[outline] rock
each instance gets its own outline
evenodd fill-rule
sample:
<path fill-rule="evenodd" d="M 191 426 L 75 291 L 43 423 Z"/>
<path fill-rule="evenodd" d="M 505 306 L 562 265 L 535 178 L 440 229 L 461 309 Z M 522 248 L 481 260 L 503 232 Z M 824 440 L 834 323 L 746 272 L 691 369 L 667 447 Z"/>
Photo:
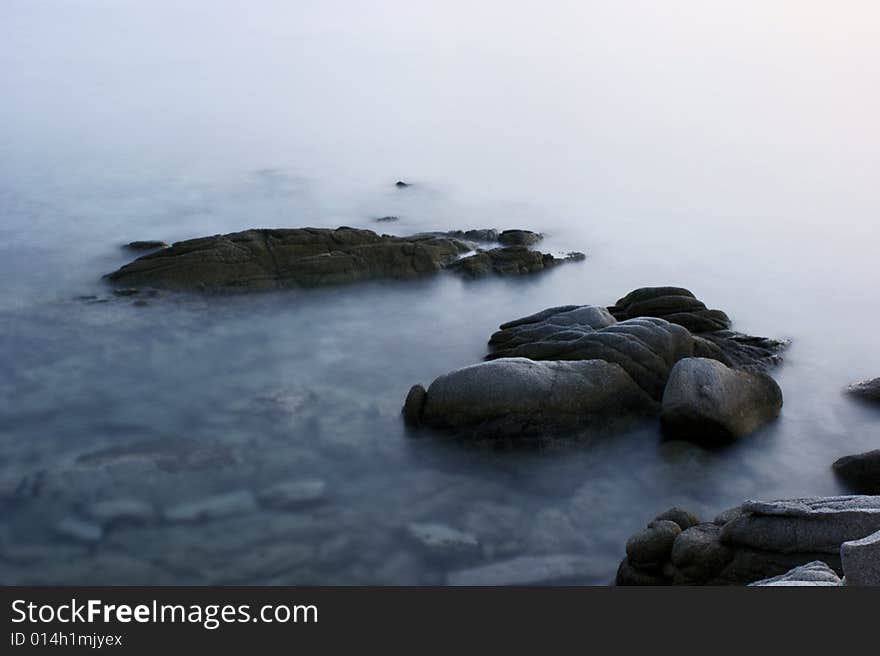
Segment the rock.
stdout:
<path fill-rule="evenodd" d="M 480 547 L 479 542 L 475 536 L 439 523 L 412 523 L 407 526 L 407 534 L 423 547 L 433 552 L 474 552 Z"/>
<path fill-rule="evenodd" d="M 680 287 L 648 287 L 635 290 L 617 301 L 609 310 L 619 321 L 645 316 L 659 317 L 686 328 L 695 335 L 694 356 L 718 359 L 731 367 L 765 370 L 781 362 L 781 352 L 790 345 L 789 341 L 747 335 L 730 330 L 731 321 L 727 314 L 720 310 L 710 310 L 688 290 Z"/>
<path fill-rule="evenodd" d="M 844 542 L 841 546 L 841 554 L 842 566 L 845 576 L 847 585 L 864 586 L 880 586 L 880 531 L 858 540 Z"/>
<path fill-rule="evenodd" d="M 417 421 L 426 426 L 461 430 L 487 437 L 512 437 L 542 433 L 549 430 L 566 430 L 582 425 L 601 427 L 616 418 L 632 418 L 654 413 L 657 405 L 633 381 L 619 365 L 598 360 L 537 362 L 523 358 L 506 358 L 469 366 L 438 377 L 428 388 Z M 415 414 L 413 403 L 406 412 L 411 416 Z M 410 396 L 418 397 L 419 393 L 411 391 Z"/>
<path fill-rule="evenodd" d="M 848 485 L 856 494 L 875 495 L 880 495 L 880 449 L 867 452 L 843 457 L 834 462 L 832 467 L 836 475 Z"/>
<path fill-rule="evenodd" d="M 494 349 L 486 358 L 490 359 L 520 357 L 536 360 L 564 360 L 568 361 L 599 360 L 620 365 L 639 386 L 654 399 L 660 401 L 671 369 L 678 360 L 693 355 L 693 344 L 690 333 L 685 329 L 662 319 L 639 318 L 602 326 L 610 317 L 591 306 L 563 310 L 558 313 L 535 322 L 509 324 L 489 340 Z M 578 316 L 577 322 L 567 323 L 574 315 Z"/>
<path fill-rule="evenodd" d="M 620 321 L 640 317 L 657 317 L 682 326 L 695 333 L 727 329 L 731 323 L 729 317 L 721 310 L 710 310 L 687 289 L 676 287 L 647 287 L 635 290 L 618 300 L 614 306 L 609 307 L 609 311 Z"/>
<path fill-rule="evenodd" d="M 674 582 L 680 584 L 701 583 L 713 580 L 735 556 L 733 550 L 722 543 L 720 539 L 720 527 L 713 524 L 706 523 L 693 526 L 681 532 L 674 542 L 671 554 L 671 562 L 676 570 Z"/>
<path fill-rule="evenodd" d="M 127 244 L 126 243 L 126 248 L 133 250 L 154 250 L 166 248 L 170 245 L 165 242 L 156 240 L 143 240 L 141 241 L 133 241 Z"/>
<path fill-rule="evenodd" d="M 783 553 L 805 552 L 820 553 L 838 553 L 843 542 L 859 539 L 880 530 L 880 496 L 855 496 L 820 497 L 783 500 L 766 502 L 748 501 L 742 505 L 743 515 L 728 522 L 721 529 L 721 539 L 726 544 L 747 546 L 752 548 Z"/>
<path fill-rule="evenodd" d="M 166 510 L 164 515 L 167 520 L 175 522 L 192 522 L 215 519 L 252 512 L 257 509 L 257 504 L 252 492 L 241 490 L 200 499 L 184 503 Z"/>
<path fill-rule="evenodd" d="M 848 393 L 866 400 L 876 402 L 880 402 L 880 378 L 874 378 L 876 379 L 862 381 L 851 385 L 847 389 Z"/>
<path fill-rule="evenodd" d="M 74 517 L 67 517 L 59 522 L 55 527 L 56 533 L 62 536 L 79 542 L 90 543 L 95 543 L 100 541 L 103 537 L 103 530 L 101 526 L 84 521 Z"/>
<path fill-rule="evenodd" d="M 759 587 L 792 586 L 837 586 L 842 585 L 842 581 L 835 571 L 822 561 L 814 561 L 794 568 L 782 575 L 757 581 L 749 584 L 750 586 Z"/>
<path fill-rule="evenodd" d="M 633 560 L 631 543 L 627 545 L 628 556 L 618 569 L 618 585 L 716 585 L 745 584 L 785 575 L 787 580 L 796 580 L 789 570 L 820 560 L 839 577 L 843 571 L 843 543 L 859 539 L 874 532 L 870 528 L 879 524 L 880 497 L 851 496 L 798 499 L 765 502 L 749 501 L 718 516 L 714 522 L 696 524 L 676 534 L 667 562 L 640 563 Z M 870 555 L 865 555 L 866 562 L 872 562 Z M 638 538 L 643 532 L 631 538 L 630 542 Z M 876 549 L 876 543 L 866 549 Z"/>
<path fill-rule="evenodd" d="M 615 579 L 615 584 L 619 586 L 658 586 L 669 585 L 670 581 L 661 574 L 653 573 L 639 569 L 632 565 L 628 558 L 624 558 L 621 562 L 618 568 Z"/>
<path fill-rule="evenodd" d="M 395 184 L 395 187 L 400 188 L 406 188 L 412 185 L 403 181 L 398 180 Z"/>
<path fill-rule="evenodd" d="M 389 216 L 385 216 L 374 219 L 375 222 L 382 223 L 395 222 L 399 221 L 399 217 L 390 215 Z"/>
<path fill-rule="evenodd" d="M 492 273 L 500 275 L 519 275 L 530 274 L 550 268 L 564 262 L 584 260 L 585 255 L 576 253 L 560 258 L 547 254 L 531 250 L 524 246 L 510 246 L 479 252 L 473 255 L 465 257 L 454 262 L 447 267 L 451 270 L 472 277 L 481 277 Z"/>
<path fill-rule="evenodd" d="M 526 230 L 513 229 L 511 230 L 505 230 L 500 233 L 497 238 L 500 243 L 507 246 L 528 246 L 536 244 L 544 238 L 542 234 Z"/>
<path fill-rule="evenodd" d="M 152 505 L 136 499 L 111 499 L 94 503 L 86 511 L 90 517 L 103 523 L 128 522 L 147 522 L 156 518 L 156 512 Z"/>
<path fill-rule="evenodd" d="M 635 566 L 641 569 L 661 569 L 664 563 L 669 559 L 676 537 L 683 530 L 677 523 L 667 520 L 655 520 L 650 523 L 647 528 L 637 533 L 629 539 L 626 545 L 626 551 L 629 561 Z"/>
<path fill-rule="evenodd" d="M 700 523 L 699 517 L 684 509 L 678 507 L 674 507 L 655 517 L 654 521 L 668 520 L 674 522 L 679 526 L 681 530 L 685 530 Z"/>
<path fill-rule="evenodd" d="M 542 556 L 523 556 L 470 569 L 453 572 L 447 575 L 447 584 L 455 586 L 490 586 L 513 585 L 530 585 L 553 582 L 579 582 L 595 579 L 601 576 L 601 569 L 596 566 L 595 562 L 583 556 L 568 554 L 557 554 Z"/>
<path fill-rule="evenodd" d="M 685 358 L 676 363 L 670 374 L 663 396 L 661 408 L 661 421 L 664 432 L 670 437 L 695 441 L 704 444 L 715 444 L 729 442 L 747 435 L 778 416 L 782 405 L 782 393 L 775 381 L 766 374 L 734 370 L 716 360 L 704 358 Z"/>
<path fill-rule="evenodd" d="M 422 412 L 425 402 L 427 393 L 424 387 L 420 384 L 416 384 L 410 390 L 406 398 L 403 409 L 403 413 L 406 423 L 415 426 L 419 425 Z"/>
<path fill-rule="evenodd" d="M 257 495 L 261 504 L 269 508 L 285 510 L 300 508 L 318 502 L 324 498 L 327 486 L 325 481 L 318 479 L 306 479 L 281 482 L 264 489 Z"/>
<path fill-rule="evenodd" d="M 257 229 L 178 242 L 168 248 L 146 255 L 105 276 L 112 283 L 134 289 L 139 285 L 178 290 L 215 291 L 249 291 L 340 284 L 379 279 L 411 279 L 432 275 L 452 264 L 455 270 L 473 275 L 493 272 L 510 275 L 536 272 L 575 257 L 558 258 L 522 247 L 501 248 L 470 256 L 459 262 L 461 256 L 474 250 L 475 243 L 445 233 L 429 233 L 407 237 L 379 235 L 372 231 L 343 227 L 335 229 L 308 228 L 296 229 Z M 488 237 L 496 232 L 475 230 L 460 234 L 476 238 Z"/>

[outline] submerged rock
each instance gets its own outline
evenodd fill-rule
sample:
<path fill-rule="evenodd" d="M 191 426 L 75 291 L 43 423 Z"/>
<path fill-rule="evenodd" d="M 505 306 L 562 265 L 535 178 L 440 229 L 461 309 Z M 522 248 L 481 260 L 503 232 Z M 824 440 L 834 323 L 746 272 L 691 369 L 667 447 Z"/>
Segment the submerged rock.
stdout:
<path fill-rule="evenodd" d="M 618 571 L 617 583 L 623 585 L 683 584 L 692 585 L 744 584 L 784 575 L 794 568 L 820 559 L 839 575 L 845 571 L 842 562 L 845 550 L 865 548 L 868 555 L 877 544 L 861 539 L 880 531 L 880 496 L 842 496 L 795 499 L 765 502 L 749 501 L 720 515 L 714 522 L 696 524 L 678 534 L 675 538 L 668 561 L 659 565 L 651 562 L 647 567 L 627 556 Z M 844 544 L 861 543 L 851 548 Z M 865 572 L 867 565 L 857 565 Z M 866 555 L 865 562 L 874 562 Z M 875 541 L 880 543 L 880 534 Z"/>
<path fill-rule="evenodd" d="M 128 243 L 125 247 L 132 250 L 155 250 L 169 247 L 169 244 L 163 241 L 155 240 L 143 240 L 141 241 L 133 241 Z"/>
<path fill-rule="evenodd" d="M 374 219 L 375 222 L 382 223 L 395 222 L 399 221 L 399 216 L 388 215 L 390 216 L 384 216 Z"/>
<path fill-rule="evenodd" d="M 437 273 L 475 248 L 475 243 L 443 233 L 436 233 L 406 237 L 380 235 L 372 231 L 344 227 L 336 229 L 307 228 L 297 229 L 256 229 L 177 242 L 171 247 L 143 256 L 106 276 L 112 283 L 133 288 L 144 285 L 159 288 L 202 291 L 247 291 L 342 284 L 365 280 L 388 279 L 412 279 Z M 486 256 L 492 265 L 487 268 L 473 266 L 468 270 L 474 275 L 491 271 L 504 274 L 534 272 L 561 260 L 524 248 L 516 251 L 503 249 Z"/>
<path fill-rule="evenodd" d="M 179 522 L 192 522 L 216 519 L 251 512 L 257 509 L 257 504 L 253 494 L 248 491 L 242 490 L 218 495 L 183 503 L 177 506 L 168 509 L 165 513 L 165 518 L 170 521 Z"/>
<path fill-rule="evenodd" d="M 866 400 L 876 402 L 880 402 L 880 378 L 874 378 L 876 379 L 862 381 L 851 385 L 847 388 L 847 392 L 853 395 Z"/>
<path fill-rule="evenodd" d="M 411 538 L 430 552 L 443 553 L 450 553 L 473 552 L 479 549 L 479 542 L 475 536 L 440 523 L 412 523 L 407 526 L 407 532 Z"/>
<path fill-rule="evenodd" d="M 725 443 L 747 435 L 778 416 L 783 402 L 781 390 L 775 381 L 766 374 L 734 370 L 719 361 L 705 358 L 685 358 L 676 363 L 671 372 L 663 395 L 661 411 L 661 424 L 667 436 L 708 444 Z"/>
<path fill-rule="evenodd" d="M 525 585 L 563 581 L 578 582 L 598 578 L 598 571 L 595 562 L 583 556 L 568 554 L 555 554 L 544 556 L 523 556 L 482 566 L 450 573 L 447 577 L 447 584 L 455 586 L 480 586 Z"/>
<path fill-rule="evenodd" d="M 749 584 L 750 586 L 761 587 L 791 586 L 796 587 L 825 586 L 842 586 L 842 580 L 833 569 L 823 562 L 818 561 L 811 562 L 794 568 L 782 575 L 757 581 Z"/>
<path fill-rule="evenodd" d="M 395 187 L 400 188 L 405 188 L 411 186 L 411 184 L 400 180 L 399 180 L 395 183 Z"/>
<path fill-rule="evenodd" d="M 67 517 L 59 522 L 55 527 L 55 531 L 61 536 L 80 542 L 89 543 L 99 542 L 103 537 L 103 528 L 99 525 L 95 524 L 73 517 Z"/>
<path fill-rule="evenodd" d="M 537 362 L 523 358 L 508 358 L 469 366 L 438 377 L 423 395 L 417 388 L 408 395 L 404 415 L 415 423 L 431 427 L 452 429 L 493 437 L 532 435 L 550 431 L 571 429 L 582 425 L 603 426 L 614 420 L 644 416 L 656 411 L 657 405 L 627 374 L 620 365 L 599 360 Z"/>

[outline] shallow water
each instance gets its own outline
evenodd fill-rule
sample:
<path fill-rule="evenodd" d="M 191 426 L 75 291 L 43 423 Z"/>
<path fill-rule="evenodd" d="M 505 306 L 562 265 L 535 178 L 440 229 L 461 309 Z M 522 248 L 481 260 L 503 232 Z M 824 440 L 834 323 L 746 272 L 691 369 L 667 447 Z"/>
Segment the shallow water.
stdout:
<path fill-rule="evenodd" d="M 828 466 L 839 456 L 878 447 L 880 412 L 842 395 L 846 383 L 880 374 L 874 331 L 880 312 L 876 298 L 878 132 L 876 10 L 864 5 L 830 15 L 793 2 L 741 3 L 736 16 L 720 16 L 696 2 L 675 3 L 680 12 L 640 3 L 585 3 L 552 9 L 432 10 L 391 2 L 360 8 L 354 3 L 267 3 L 245 14 L 233 5 L 82 1 L 30 3 L 12 0 L 1 11 L 0 122 L 0 504 L 0 578 L 5 583 L 442 583 L 451 572 L 524 556 L 575 555 L 585 558 L 573 583 L 611 581 L 628 534 L 674 503 L 708 517 L 745 499 L 840 492 Z M 610 437 L 555 440 L 540 448 L 502 450 L 407 434 L 398 413 L 409 386 L 480 359 L 497 324 L 560 303 L 610 304 L 635 287 L 685 285 L 710 306 L 728 311 L 740 331 L 794 340 L 776 376 L 786 397 L 782 417 L 773 425 L 729 448 L 715 451 L 661 439 L 653 425 Z M 99 277 L 132 258 L 119 245 L 134 239 L 174 240 L 246 227 L 363 226 L 398 235 L 433 229 L 522 227 L 546 232 L 542 250 L 583 250 L 589 258 L 528 279 L 464 281 L 444 274 L 429 280 L 234 297 L 161 296 L 142 307 L 111 294 Z M 233 491 L 257 494 L 279 481 L 323 480 L 325 496 L 291 512 L 256 505 L 217 519 L 180 523 L 160 518 L 179 504 Z M 73 539 L 56 528 L 67 518 L 85 520 L 96 501 L 131 498 L 158 515 L 152 520 L 105 523 L 99 540 Z M 476 536 L 481 547 L 437 554 L 425 549 L 406 532 L 411 523 L 441 523 Z M 398 177 L 417 183 L 404 191 L 392 187 Z M 400 222 L 375 224 L 384 215 L 400 215 Z"/>

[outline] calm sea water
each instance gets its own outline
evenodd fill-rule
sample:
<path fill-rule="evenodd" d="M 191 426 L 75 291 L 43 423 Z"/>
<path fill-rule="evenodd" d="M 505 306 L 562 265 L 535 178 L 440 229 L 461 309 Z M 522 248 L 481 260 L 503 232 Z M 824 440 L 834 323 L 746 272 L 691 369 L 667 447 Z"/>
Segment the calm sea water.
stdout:
<path fill-rule="evenodd" d="M 843 386 L 880 373 L 876 338 L 880 135 L 877 131 L 880 11 L 868 3 L 745 2 L 723 7 L 701 2 L 445 3 L 442 9 L 395 2 L 238 3 L 75 0 L 31 2 L 7 0 L 0 9 L 0 391 L 0 578 L 5 583 L 443 583 L 449 573 L 525 556 L 582 556 L 587 563 L 571 583 L 611 581 L 627 535 L 673 504 L 710 516 L 745 499 L 840 492 L 828 466 L 841 455 L 880 447 L 879 412 L 843 396 Z M 480 359 L 497 324 L 560 303 L 610 304 L 636 286 L 683 285 L 734 318 L 737 330 L 794 340 L 777 377 L 786 397 L 780 421 L 730 448 L 711 452 L 683 443 L 663 443 L 652 426 L 610 438 L 560 441 L 541 449 L 501 451 L 406 435 L 398 412 L 409 386 Z M 175 240 L 247 227 L 361 226 L 401 234 L 425 230 L 488 227 L 545 231 L 544 250 L 583 250 L 589 259 L 529 279 L 465 281 L 442 275 L 430 280 L 238 297 L 163 296 L 142 307 L 112 296 L 99 278 L 132 258 L 120 245 L 134 239 Z M 274 483 L 322 480 L 324 496 L 292 511 L 248 501 Z M 476 537 L 479 549 L 431 551 L 408 534 L 412 523 L 442 524 Z M 232 493 L 213 518 L 181 522 L 163 518 L 180 505 Z M 154 518 L 96 520 L 96 503 L 122 501 Z M 401 177 L 417 184 L 403 192 L 392 186 Z M 383 215 L 399 215 L 397 224 L 374 224 Z"/>

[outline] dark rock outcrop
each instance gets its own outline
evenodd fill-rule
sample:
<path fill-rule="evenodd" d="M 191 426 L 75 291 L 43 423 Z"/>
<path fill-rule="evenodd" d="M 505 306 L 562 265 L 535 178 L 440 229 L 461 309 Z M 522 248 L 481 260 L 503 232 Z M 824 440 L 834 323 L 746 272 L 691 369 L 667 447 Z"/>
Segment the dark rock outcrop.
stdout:
<path fill-rule="evenodd" d="M 489 340 L 490 352 L 485 358 L 490 361 L 522 359 L 538 362 L 602 362 L 618 365 L 629 379 L 654 401 L 663 399 L 671 373 L 684 359 L 693 360 L 689 365 L 682 365 L 676 384 L 669 393 L 666 417 L 670 432 L 704 441 L 742 436 L 778 414 L 783 398 L 777 384 L 763 373 L 750 373 L 749 369 L 761 370 L 785 343 L 734 334 L 726 328 L 696 335 L 682 325 L 663 318 L 637 315 L 641 309 L 654 309 L 680 320 L 688 308 L 701 314 L 706 307 L 685 289 L 667 287 L 636 290 L 610 308 L 586 305 L 557 306 L 501 325 Z M 479 271 L 491 267 L 486 252 L 455 262 L 454 267 L 476 267 Z M 489 402 L 485 394 L 471 388 L 472 399 L 459 396 L 457 403 L 478 406 Z M 754 346 L 748 340 L 774 342 L 765 349 Z M 593 399 L 593 413 L 609 399 Z M 621 308 L 634 315 L 619 321 L 614 315 L 624 316 Z M 524 421 L 524 427 L 530 423 L 520 414 L 513 414 Z M 737 361 L 736 369 L 729 368 Z"/>
<path fill-rule="evenodd" d="M 705 444 L 719 444 L 732 441 L 749 434 L 778 416 L 783 402 L 782 393 L 777 383 L 767 374 L 735 370 L 716 360 L 704 358 L 686 358 L 677 362 L 670 373 L 662 399 L 661 422 L 665 434 L 673 438 L 685 439 Z"/>
<path fill-rule="evenodd" d="M 460 238 L 441 233 L 400 237 L 378 234 L 373 231 L 343 227 L 336 229 L 305 228 L 299 229 L 257 229 L 178 242 L 172 246 L 144 256 L 108 275 L 113 284 L 130 287 L 144 286 L 180 290 L 209 291 L 251 291 L 295 287 L 309 287 L 378 279 L 411 279 L 434 274 L 476 248 L 467 237 L 487 237 L 495 231 L 469 231 Z M 562 260 L 520 247 L 516 249 L 500 249 L 487 256 L 491 267 L 467 266 L 471 276 L 485 273 L 518 274 L 539 271 Z"/>
<path fill-rule="evenodd" d="M 880 378 L 874 378 L 876 379 L 862 381 L 851 385 L 847 388 L 847 392 L 855 396 L 868 401 L 876 402 L 880 402 Z"/>
<path fill-rule="evenodd" d="M 126 244 L 126 248 L 133 250 L 154 250 L 166 248 L 170 245 L 165 242 L 156 240 L 143 240 L 139 241 L 133 241 Z"/>
<path fill-rule="evenodd" d="M 513 437 L 530 436 L 587 425 L 601 429 L 613 422 L 645 416 L 656 412 L 657 404 L 639 388 L 619 365 L 600 360 L 584 360 L 573 362 L 537 362 L 522 358 L 508 358 L 469 366 L 438 377 L 425 391 L 419 384 L 409 392 L 403 414 L 410 423 L 437 428 L 453 429 L 463 434 L 473 434 L 483 437 Z"/>
<path fill-rule="evenodd" d="M 692 585 L 712 585 L 743 584 L 783 575 L 793 568 L 819 560 L 828 564 L 839 576 L 842 572 L 841 551 L 843 543 L 859 540 L 880 530 L 880 496 L 844 496 L 795 499 L 766 502 L 749 501 L 720 515 L 712 522 L 696 524 L 684 530 L 675 537 L 668 561 L 661 564 L 651 563 L 649 567 L 640 566 L 628 555 L 618 570 L 617 583 L 623 585 L 683 584 Z"/>
<path fill-rule="evenodd" d="M 498 236 L 498 241 L 502 244 L 508 246 L 530 246 L 536 244 L 544 238 L 542 234 L 526 230 L 514 229 L 502 231 Z"/>
<path fill-rule="evenodd" d="M 585 256 L 579 253 L 572 253 L 562 258 L 549 254 L 531 250 L 524 246 L 511 246 L 482 251 L 458 260 L 448 266 L 449 270 L 471 277 L 480 277 L 493 273 L 503 275 L 523 275 L 538 272 L 552 267 L 566 261 L 576 261 L 583 260 Z"/>
<path fill-rule="evenodd" d="M 867 452 L 843 457 L 834 462 L 832 467 L 836 475 L 854 492 L 858 494 L 880 495 L 880 449 Z"/>

